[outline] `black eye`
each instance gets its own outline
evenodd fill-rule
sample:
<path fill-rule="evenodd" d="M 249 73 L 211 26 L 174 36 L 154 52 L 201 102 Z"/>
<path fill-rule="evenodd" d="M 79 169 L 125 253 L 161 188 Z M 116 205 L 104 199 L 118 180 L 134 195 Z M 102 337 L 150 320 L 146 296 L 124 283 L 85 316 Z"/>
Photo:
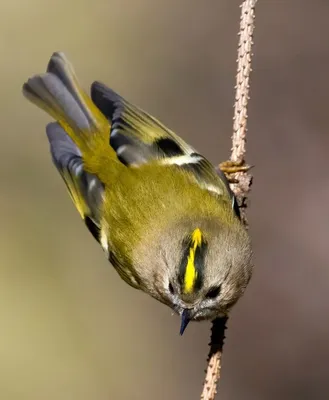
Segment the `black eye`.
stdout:
<path fill-rule="evenodd" d="M 174 290 L 173 286 L 171 282 L 169 282 L 169 284 L 168 288 L 171 294 L 174 294 Z"/>
<path fill-rule="evenodd" d="M 209 290 L 206 294 L 205 297 L 208 298 L 212 299 L 218 296 L 220 292 L 220 286 L 218 287 L 214 287 Z"/>

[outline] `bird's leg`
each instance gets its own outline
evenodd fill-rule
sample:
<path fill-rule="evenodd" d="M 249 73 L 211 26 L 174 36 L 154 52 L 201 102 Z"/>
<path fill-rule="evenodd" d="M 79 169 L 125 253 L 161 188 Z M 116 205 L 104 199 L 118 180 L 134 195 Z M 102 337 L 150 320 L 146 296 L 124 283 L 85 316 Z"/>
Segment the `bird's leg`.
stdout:
<path fill-rule="evenodd" d="M 240 161 L 235 161 L 227 160 L 229 161 L 225 161 L 219 164 L 219 168 L 226 174 L 231 174 L 239 172 L 246 172 L 252 167 L 250 166 L 245 164 L 244 160 Z"/>
<path fill-rule="evenodd" d="M 218 165 L 219 169 L 225 174 L 227 178 L 230 183 L 238 183 L 238 180 L 234 177 L 232 175 L 239 172 L 247 172 L 252 167 L 248 165 L 246 165 L 244 160 L 240 161 L 233 161 L 229 160 L 223 162 Z"/>

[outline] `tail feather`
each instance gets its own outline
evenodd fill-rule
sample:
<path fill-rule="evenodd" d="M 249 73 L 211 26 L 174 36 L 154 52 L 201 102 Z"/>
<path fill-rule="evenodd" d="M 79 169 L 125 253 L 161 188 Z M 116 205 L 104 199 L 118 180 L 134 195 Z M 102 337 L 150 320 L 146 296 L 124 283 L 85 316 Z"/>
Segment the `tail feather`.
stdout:
<path fill-rule="evenodd" d="M 62 53 L 54 53 L 51 58 L 46 73 L 33 76 L 23 86 L 23 94 L 33 103 L 45 111 L 57 121 L 79 147 L 87 144 L 88 140 L 92 139 L 92 134 L 104 135 L 104 138 L 109 135 L 109 124 L 107 120 L 80 86 L 73 69 L 69 62 Z"/>
<path fill-rule="evenodd" d="M 23 86 L 23 93 L 30 101 L 38 106 L 48 113 L 62 125 L 65 130 L 68 124 L 71 129 L 76 129 L 79 131 L 91 130 L 91 127 L 83 111 L 72 95 L 63 84 L 57 76 L 49 73 L 46 73 L 41 75 L 37 75 L 29 79 Z"/>
<path fill-rule="evenodd" d="M 30 101 L 53 117 L 56 121 L 47 125 L 46 131 L 50 146 L 53 162 L 67 186 L 68 191 L 76 207 L 89 230 L 96 239 L 100 242 L 101 216 L 101 211 L 103 204 L 103 198 L 106 179 L 102 180 L 101 165 L 97 160 L 116 161 L 115 152 L 110 148 L 109 141 L 110 125 L 108 121 L 94 104 L 91 99 L 82 89 L 71 65 L 62 53 L 54 53 L 51 58 L 46 73 L 36 75 L 30 78 L 23 86 L 23 93 Z M 119 163 L 109 162 L 105 173 L 113 172 Z"/>
<path fill-rule="evenodd" d="M 61 52 L 54 52 L 48 64 L 47 72 L 52 74 L 58 77 L 79 105 L 85 116 L 89 122 L 90 126 L 92 126 L 96 129 L 102 129 L 104 124 L 105 120 L 99 110 L 95 105 L 90 98 L 81 87 L 75 73 L 72 64 L 68 60 L 65 55 Z"/>

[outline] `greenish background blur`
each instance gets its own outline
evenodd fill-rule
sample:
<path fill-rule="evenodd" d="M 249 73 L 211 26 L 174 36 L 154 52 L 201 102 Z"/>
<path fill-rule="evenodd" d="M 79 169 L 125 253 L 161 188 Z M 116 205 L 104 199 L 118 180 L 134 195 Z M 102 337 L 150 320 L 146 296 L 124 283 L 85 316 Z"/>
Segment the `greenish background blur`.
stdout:
<path fill-rule="evenodd" d="M 44 71 L 52 51 L 63 50 L 71 60 L 86 90 L 94 79 L 101 80 L 163 121 L 216 163 L 226 159 L 229 153 L 233 111 L 235 66 L 239 9 L 237 0 L 125 0 L 59 0 L 55 2 L 44 0 L 2 0 L 0 7 L 0 83 L 1 159 L 0 298 L 0 400 L 21 400 L 198 399 L 203 380 L 210 323 L 191 324 L 182 338 L 178 334 L 180 320 L 165 307 L 123 283 L 107 262 L 101 250 L 84 227 L 66 192 L 64 185 L 50 160 L 44 129 L 49 118 L 23 98 L 20 87 L 30 75 Z M 328 206 L 328 117 L 329 67 L 328 26 L 329 2 L 321 0 L 258 1 L 248 147 L 248 162 L 257 165 L 249 215 L 255 250 L 255 274 L 245 296 L 233 311 L 227 334 L 220 394 L 220 399 L 261 400 L 329 399 L 328 342 L 329 329 Z"/>

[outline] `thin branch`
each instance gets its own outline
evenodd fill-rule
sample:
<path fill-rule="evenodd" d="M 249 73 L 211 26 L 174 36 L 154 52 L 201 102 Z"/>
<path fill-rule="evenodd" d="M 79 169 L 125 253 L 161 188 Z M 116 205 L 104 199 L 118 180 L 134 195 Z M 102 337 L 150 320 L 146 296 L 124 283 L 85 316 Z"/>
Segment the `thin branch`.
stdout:
<path fill-rule="evenodd" d="M 241 6 L 241 13 L 238 50 L 236 85 L 236 93 L 234 109 L 234 122 L 233 127 L 231 161 L 235 164 L 245 165 L 246 145 L 247 119 L 247 109 L 249 97 L 249 82 L 251 70 L 251 66 L 253 38 L 256 0 L 244 0 Z M 227 318 L 224 318 L 213 321 L 211 337 L 210 350 L 205 380 L 201 396 L 201 400 L 214 400 L 217 392 L 218 383 L 220 379 L 222 355 Z M 243 223 L 248 226 L 245 213 L 247 196 L 250 190 L 252 180 L 252 176 L 247 172 L 238 172 L 232 175 L 236 182 L 230 185 L 237 198 Z"/>

